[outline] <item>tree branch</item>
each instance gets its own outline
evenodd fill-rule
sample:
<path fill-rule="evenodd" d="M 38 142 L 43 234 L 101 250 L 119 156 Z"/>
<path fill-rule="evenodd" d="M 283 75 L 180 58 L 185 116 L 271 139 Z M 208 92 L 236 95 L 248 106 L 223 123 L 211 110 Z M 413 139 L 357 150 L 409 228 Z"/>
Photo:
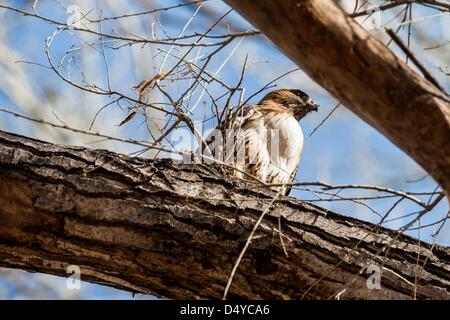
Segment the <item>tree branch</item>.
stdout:
<path fill-rule="evenodd" d="M 378 130 L 420 164 L 442 187 L 450 195 L 450 99 L 431 83 L 417 74 L 379 41 L 374 38 L 332 1 L 312 0 L 282 0 L 278 1 L 266 0 L 255 1 L 249 0 L 225 0 L 235 9 L 247 18 L 249 22 L 259 29 L 316 81 L 333 94 L 337 99 Z"/>
<path fill-rule="evenodd" d="M 173 298 L 221 298 L 232 268 L 256 221 L 272 200 L 273 192 L 248 186 L 242 181 L 219 175 L 214 166 L 178 164 L 170 160 L 149 160 L 124 156 L 107 151 L 48 144 L 0 131 L 0 266 L 64 276 L 69 265 L 79 265 L 82 279 L 131 291 Z M 420 276 L 417 285 L 417 298 L 450 299 L 450 249 L 429 245 L 396 232 L 354 219 L 342 216 L 291 198 L 281 198 L 271 205 L 242 260 L 228 294 L 228 298 L 277 298 L 296 299 L 304 297 L 310 299 L 334 297 L 338 291 L 341 299 L 404 299 L 412 296 L 416 274 Z M 364 268 L 374 264 L 381 268 L 381 290 L 368 290 Z M 289 258 L 284 254 L 278 230 L 278 219 L 280 215 L 283 241 Z M 380 249 L 384 252 L 382 256 L 373 257 Z M 395 239 L 389 250 L 382 250 Z"/>

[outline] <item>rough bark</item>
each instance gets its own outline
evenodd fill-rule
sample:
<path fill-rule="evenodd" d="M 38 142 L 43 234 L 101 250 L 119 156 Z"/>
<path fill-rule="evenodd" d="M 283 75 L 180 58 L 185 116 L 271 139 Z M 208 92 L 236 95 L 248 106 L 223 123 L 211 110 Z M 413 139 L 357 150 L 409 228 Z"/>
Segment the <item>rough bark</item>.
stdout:
<path fill-rule="evenodd" d="M 360 117 L 377 129 L 421 165 L 444 189 L 450 196 L 450 99 L 432 84 L 420 76 L 398 58 L 378 40 L 374 38 L 332 1 L 328 0 L 258 0 L 225 0 L 235 9 L 259 29 L 279 48 L 315 80 Z"/>
<path fill-rule="evenodd" d="M 212 166 L 178 164 L 170 160 L 152 160 L 128 157 L 103 150 L 54 145 L 6 133 L 0 132 L 0 266 L 64 276 L 69 265 L 80 265 L 82 279 L 136 292 L 172 298 L 221 298 L 230 272 L 245 241 L 256 220 L 267 207 L 273 193 L 218 174 Z M 396 238 L 396 232 L 343 216 L 291 198 L 283 198 L 272 205 L 236 274 L 229 298 L 269 298 L 298 299 L 322 274 L 327 276 L 304 297 L 309 299 L 330 298 L 345 287 L 346 291 L 339 298 L 370 299 L 374 298 L 401 299 L 411 298 L 415 276 L 420 275 L 417 288 L 417 298 L 450 299 L 450 249 L 436 246 L 431 250 L 428 244 L 400 235 L 384 256 L 375 258 L 375 264 L 383 265 L 380 290 L 369 290 L 366 286 L 368 275 L 359 271 L 370 263 L 373 254 Z M 279 215 L 289 258 L 284 255 L 277 231 Z M 335 268 L 341 259 L 345 261 Z M 418 258 L 421 266 L 415 266 Z M 361 242 L 356 250 L 351 249 Z"/>

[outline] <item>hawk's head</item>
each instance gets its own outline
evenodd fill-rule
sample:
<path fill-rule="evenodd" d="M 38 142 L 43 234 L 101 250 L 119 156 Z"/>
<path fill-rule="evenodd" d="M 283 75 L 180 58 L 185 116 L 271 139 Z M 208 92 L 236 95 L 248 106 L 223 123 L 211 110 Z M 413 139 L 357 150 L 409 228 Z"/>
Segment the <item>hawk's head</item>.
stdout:
<path fill-rule="evenodd" d="M 305 115 L 312 111 L 318 111 L 318 106 L 307 94 L 302 91 L 298 89 L 278 89 L 280 90 L 275 90 L 269 93 L 262 99 L 260 103 L 275 103 L 281 105 L 293 113 L 294 117 L 298 120 L 302 119 Z"/>

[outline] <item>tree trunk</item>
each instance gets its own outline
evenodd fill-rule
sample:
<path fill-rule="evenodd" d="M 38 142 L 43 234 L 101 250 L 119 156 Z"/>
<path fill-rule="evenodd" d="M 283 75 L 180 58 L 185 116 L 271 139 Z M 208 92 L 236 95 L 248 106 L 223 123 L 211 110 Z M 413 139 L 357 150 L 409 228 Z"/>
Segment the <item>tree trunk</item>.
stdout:
<path fill-rule="evenodd" d="M 213 166 L 179 164 L 169 160 L 152 160 L 128 157 L 103 150 L 92 150 L 80 147 L 54 145 L 6 133 L 0 132 L 0 266 L 64 276 L 69 265 L 78 265 L 81 269 L 81 279 L 135 292 L 173 298 L 221 298 L 232 268 L 255 222 L 265 209 L 270 208 L 237 271 L 228 298 L 332 299 L 340 292 L 340 298 L 375 299 L 403 299 L 411 297 L 416 275 L 420 276 L 417 286 L 417 298 L 450 299 L 450 249 L 436 246 L 431 250 L 429 245 L 396 232 L 354 219 L 287 197 L 270 204 L 273 193 L 218 174 Z M 367 289 L 368 274 L 360 269 L 370 265 L 381 267 L 381 289 Z M 279 216 L 288 257 L 284 254 L 278 231 Z M 372 261 L 374 254 L 397 238 L 390 249 Z M 315 283 L 324 274 L 323 280 Z"/>
<path fill-rule="evenodd" d="M 374 38 L 332 1 L 316 0 L 258 0 L 225 0 L 235 9 L 259 29 L 279 48 L 315 80 L 360 117 L 373 126 L 421 165 L 442 187 L 450 196 L 450 102 L 449 97 L 431 83 L 417 74 L 379 41 Z"/>

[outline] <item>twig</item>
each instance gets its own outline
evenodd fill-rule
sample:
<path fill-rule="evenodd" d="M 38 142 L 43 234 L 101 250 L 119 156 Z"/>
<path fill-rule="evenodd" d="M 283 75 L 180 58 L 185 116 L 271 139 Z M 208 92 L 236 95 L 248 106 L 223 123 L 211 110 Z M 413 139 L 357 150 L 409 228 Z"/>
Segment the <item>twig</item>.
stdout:
<path fill-rule="evenodd" d="M 445 94 L 448 95 L 446 91 L 440 85 L 436 79 L 431 75 L 422 63 L 418 60 L 414 54 L 403 42 L 395 33 L 392 29 L 385 29 L 388 34 L 392 39 L 398 46 L 409 58 L 417 67 L 422 73 L 426 79 L 432 83 Z"/>
<path fill-rule="evenodd" d="M 407 4 L 407 5 L 414 4 L 430 4 L 444 8 L 450 10 L 450 5 L 440 1 L 426 0 L 395 0 L 388 4 L 382 5 L 376 8 L 370 8 L 370 9 L 352 13 L 349 14 L 349 16 L 354 18 L 366 15 L 371 14 L 375 11 L 383 11 L 396 7 Z"/>
<path fill-rule="evenodd" d="M 341 105 L 341 103 L 338 103 L 327 115 L 313 130 L 309 135 L 310 137 L 326 122 L 330 117 Z"/>
<path fill-rule="evenodd" d="M 255 224 L 249 236 L 248 237 L 244 246 L 240 253 L 240 254 L 234 265 L 226 286 L 223 297 L 224 301 L 227 297 L 228 292 L 232 283 L 234 276 L 241 261 L 253 238 L 255 233 L 262 221 L 265 215 L 266 215 L 273 204 L 278 198 L 280 195 L 281 188 L 272 200 L 267 206 Z"/>

